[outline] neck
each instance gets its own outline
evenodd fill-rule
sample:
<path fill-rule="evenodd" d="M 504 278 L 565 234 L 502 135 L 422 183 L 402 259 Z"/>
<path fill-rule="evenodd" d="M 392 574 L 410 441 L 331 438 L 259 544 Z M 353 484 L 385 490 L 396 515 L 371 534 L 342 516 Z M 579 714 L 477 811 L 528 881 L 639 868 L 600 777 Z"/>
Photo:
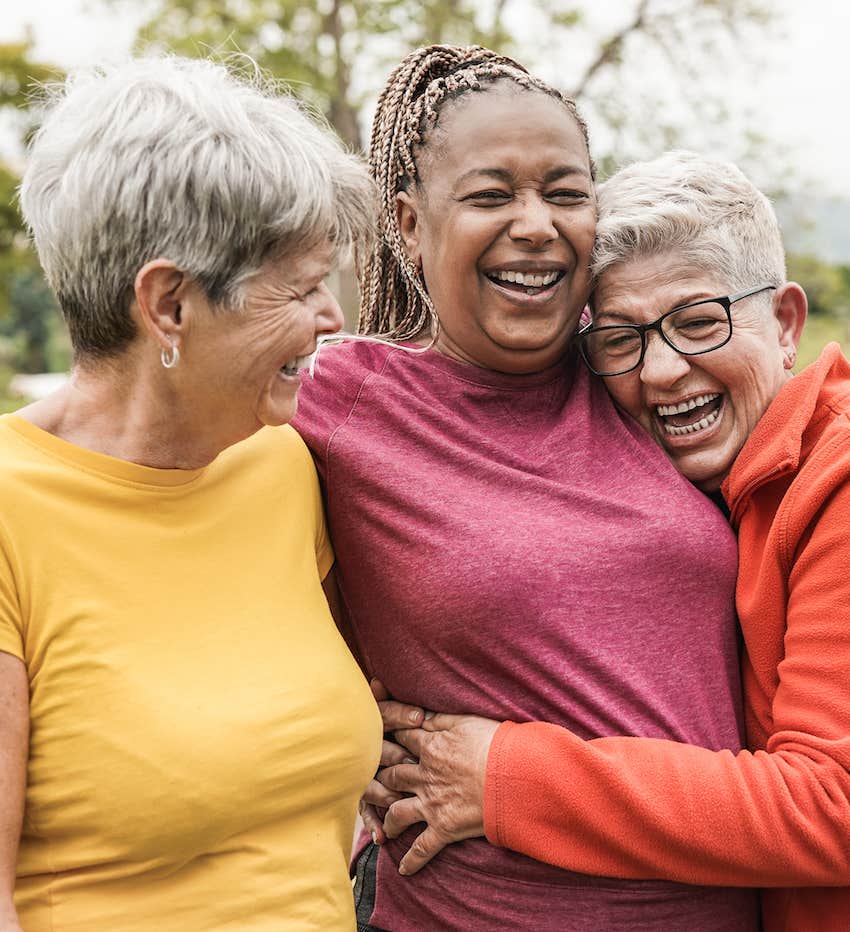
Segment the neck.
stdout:
<path fill-rule="evenodd" d="M 75 368 L 68 384 L 48 397 L 19 411 L 18 415 L 50 433 L 77 446 L 137 464 L 163 469 L 197 469 L 208 465 L 229 443 L 217 442 L 208 425 L 200 424 L 160 365 L 142 365 L 122 356 L 119 360 Z"/>

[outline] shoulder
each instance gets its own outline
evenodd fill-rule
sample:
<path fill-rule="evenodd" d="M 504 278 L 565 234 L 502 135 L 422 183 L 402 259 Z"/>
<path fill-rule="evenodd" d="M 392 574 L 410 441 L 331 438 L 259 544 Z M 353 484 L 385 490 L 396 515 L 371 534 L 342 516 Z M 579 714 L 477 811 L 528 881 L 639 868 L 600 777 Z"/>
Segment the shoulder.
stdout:
<path fill-rule="evenodd" d="M 310 476 L 315 472 L 311 456 L 302 438 L 289 424 L 278 427 L 264 427 L 250 437 L 228 449 L 221 457 L 224 466 L 231 470 L 241 471 L 246 477 L 257 472 L 267 471 L 276 476 L 279 481 L 283 473 L 291 474 L 293 470 Z"/>
<path fill-rule="evenodd" d="M 805 539 L 809 529 L 837 522 L 844 528 L 850 523 L 850 394 L 839 400 L 834 398 L 817 406 L 813 420 L 817 425 L 817 439 L 805 453 L 798 466 L 780 508 L 780 519 L 784 532 L 782 536 L 790 557 L 798 541 Z"/>
<path fill-rule="evenodd" d="M 47 456 L 36 440 L 20 429 L 21 421 L 13 415 L 0 416 L 0 495 L 3 499 L 16 498 L 22 487 L 30 488 L 31 482 L 30 477 L 33 469 L 43 471 L 44 466 L 48 465 L 54 478 L 64 471 L 62 464 Z"/>
<path fill-rule="evenodd" d="M 298 397 L 298 412 L 291 424 L 304 439 L 314 454 L 319 453 L 335 429 L 346 420 L 355 404 L 365 383 L 371 378 L 380 377 L 391 357 L 401 351 L 390 345 L 359 341 L 323 347 L 316 360 L 312 377 L 304 374 Z"/>

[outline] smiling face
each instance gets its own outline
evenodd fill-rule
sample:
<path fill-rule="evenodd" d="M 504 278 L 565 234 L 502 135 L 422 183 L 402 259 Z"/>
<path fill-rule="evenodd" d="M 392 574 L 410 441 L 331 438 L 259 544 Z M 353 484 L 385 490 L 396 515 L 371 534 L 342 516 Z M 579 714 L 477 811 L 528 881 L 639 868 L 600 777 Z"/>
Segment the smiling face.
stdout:
<path fill-rule="evenodd" d="M 787 366 L 788 353 L 795 349 L 805 314 L 805 298 L 797 285 L 790 284 L 744 299 L 732 305 L 733 334 L 728 344 L 701 356 L 683 356 L 665 344 L 657 333 L 649 333 L 643 364 L 631 372 L 604 380 L 615 401 L 649 431 L 679 471 L 705 492 L 717 490 L 753 429 L 790 375 Z M 647 257 L 611 266 L 602 273 L 593 298 L 594 325 L 644 324 L 677 307 L 705 298 L 725 296 L 736 289 L 716 274 L 701 272 L 674 253 Z"/>
<path fill-rule="evenodd" d="M 421 181 L 413 191 L 399 194 L 399 226 L 410 256 L 421 266 L 430 297 L 441 322 L 437 348 L 452 358 L 509 374 L 535 372 L 553 364 L 564 354 L 585 303 L 589 288 L 589 259 L 595 233 L 596 205 L 586 145 L 577 123 L 560 103 L 543 93 L 502 82 L 485 91 L 467 94 L 442 108 L 439 124 L 419 154 Z"/>
<path fill-rule="evenodd" d="M 330 245 L 323 245 L 300 257 L 290 257 L 270 264 L 245 285 L 246 299 L 242 310 L 214 311 L 208 307 L 194 318 L 191 332 L 185 342 L 186 368 L 199 373 L 198 396 L 207 412 L 207 420 L 229 438 L 247 436 L 263 426 L 285 424 L 295 416 L 300 377 L 299 369 L 315 349 L 319 334 L 337 332 L 344 322 L 338 303 L 323 281 L 332 266 L 333 251 Z"/>

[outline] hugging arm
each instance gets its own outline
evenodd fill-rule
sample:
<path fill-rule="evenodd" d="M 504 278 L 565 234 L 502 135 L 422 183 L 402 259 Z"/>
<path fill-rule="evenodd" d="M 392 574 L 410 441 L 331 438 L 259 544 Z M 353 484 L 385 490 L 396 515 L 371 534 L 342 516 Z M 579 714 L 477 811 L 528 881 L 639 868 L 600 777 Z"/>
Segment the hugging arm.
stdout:
<path fill-rule="evenodd" d="M 0 932 L 20 932 L 13 901 L 17 853 L 23 816 L 29 729 L 29 702 L 27 672 L 22 661 L 8 653 L 0 652 Z"/>
<path fill-rule="evenodd" d="M 774 729 L 765 750 L 732 754 L 660 739 L 615 737 L 584 741 L 562 727 L 541 723 L 491 725 L 488 737 L 470 716 L 438 716 L 424 728 L 446 727 L 455 737 L 436 746 L 422 729 L 400 735 L 422 762 L 393 768 L 381 779 L 396 791 L 417 792 L 417 801 L 403 800 L 391 807 L 385 821 L 389 835 L 397 835 L 412 823 L 425 818 L 430 826 L 405 857 L 407 873 L 413 873 L 446 844 L 476 833 L 477 809 L 483 810 L 483 827 L 489 841 L 566 869 L 589 874 L 639 879 L 662 878 L 691 884 L 745 886 L 850 886 L 850 616 L 847 529 L 850 525 L 850 487 L 843 487 L 825 503 L 791 570 L 784 649 L 772 711 Z M 486 748 L 483 789 L 477 789 L 470 762 L 478 760 Z"/>
<path fill-rule="evenodd" d="M 847 530 L 850 525 L 850 486 L 844 485 L 825 502 L 790 562 L 784 655 L 777 669 L 777 686 L 772 708 L 773 730 L 765 750 L 732 754 L 660 740 L 633 738 L 605 738 L 584 742 L 562 728 L 544 724 L 502 724 L 494 739 L 488 758 L 484 822 L 489 841 L 574 871 L 633 878 L 665 878 L 689 883 L 746 886 L 850 886 L 850 615 Z"/>

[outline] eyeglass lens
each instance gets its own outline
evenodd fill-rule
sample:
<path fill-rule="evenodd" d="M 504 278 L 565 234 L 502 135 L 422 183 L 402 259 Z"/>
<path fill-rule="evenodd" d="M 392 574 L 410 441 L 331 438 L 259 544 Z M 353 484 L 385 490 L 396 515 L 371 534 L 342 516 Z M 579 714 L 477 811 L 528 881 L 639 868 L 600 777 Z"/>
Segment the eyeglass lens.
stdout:
<path fill-rule="evenodd" d="M 665 338 L 674 349 L 685 354 L 697 354 L 707 352 L 722 345 L 730 336 L 730 322 L 725 307 L 720 303 L 708 302 L 682 308 L 666 315 L 660 320 L 660 326 Z M 616 326 L 588 332 L 584 340 L 584 349 L 591 367 L 599 374 L 612 374 L 624 372 L 639 365 L 642 349 L 642 339 L 640 330 L 627 326 Z"/>

